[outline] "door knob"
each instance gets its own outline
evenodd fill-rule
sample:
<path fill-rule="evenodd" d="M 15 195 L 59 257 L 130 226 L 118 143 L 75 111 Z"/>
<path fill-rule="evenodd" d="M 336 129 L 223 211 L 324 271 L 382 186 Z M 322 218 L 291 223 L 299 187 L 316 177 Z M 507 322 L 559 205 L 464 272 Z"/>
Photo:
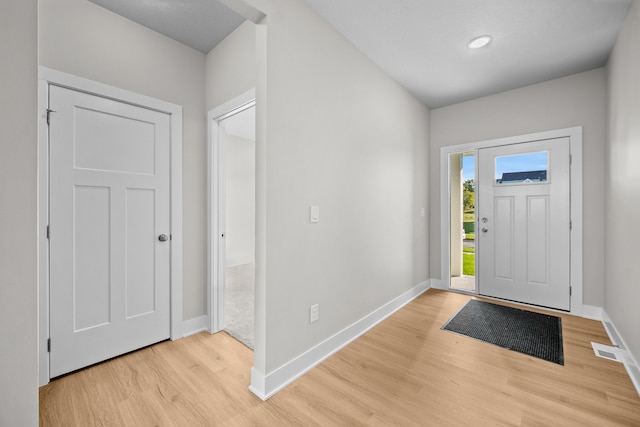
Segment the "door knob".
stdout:
<path fill-rule="evenodd" d="M 168 240 L 169 240 L 169 236 L 168 236 L 165 234 L 161 234 L 158 238 L 159 241 L 164 242 Z"/>
<path fill-rule="evenodd" d="M 483 227 L 482 230 L 483 233 L 485 233 L 489 230 L 485 227 Z"/>

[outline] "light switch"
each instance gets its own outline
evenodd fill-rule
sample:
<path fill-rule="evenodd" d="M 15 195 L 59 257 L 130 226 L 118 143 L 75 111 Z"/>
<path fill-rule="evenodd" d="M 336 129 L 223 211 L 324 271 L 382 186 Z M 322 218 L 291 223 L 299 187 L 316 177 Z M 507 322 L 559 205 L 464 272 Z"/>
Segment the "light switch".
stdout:
<path fill-rule="evenodd" d="M 315 304 L 310 307 L 310 323 L 313 323 L 319 320 L 319 304 Z"/>
<path fill-rule="evenodd" d="M 317 206 L 311 206 L 310 209 L 310 222 L 313 223 L 318 223 L 319 221 L 319 207 Z"/>

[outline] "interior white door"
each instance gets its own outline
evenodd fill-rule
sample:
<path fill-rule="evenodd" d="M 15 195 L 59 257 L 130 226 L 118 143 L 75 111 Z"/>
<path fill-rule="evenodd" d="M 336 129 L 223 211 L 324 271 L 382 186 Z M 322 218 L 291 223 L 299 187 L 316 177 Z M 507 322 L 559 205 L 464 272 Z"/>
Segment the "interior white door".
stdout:
<path fill-rule="evenodd" d="M 54 377 L 168 338 L 170 333 L 170 118 L 168 114 L 52 85 L 50 89 L 50 108 L 56 112 L 51 115 L 50 135 L 50 376 Z"/>
<path fill-rule="evenodd" d="M 570 310 L 570 147 L 568 138 L 555 139 L 480 149 L 478 153 L 479 169 L 479 197 L 476 234 L 478 245 L 478 290 L 480 294 L 505 299 L 564 310 Z"/>

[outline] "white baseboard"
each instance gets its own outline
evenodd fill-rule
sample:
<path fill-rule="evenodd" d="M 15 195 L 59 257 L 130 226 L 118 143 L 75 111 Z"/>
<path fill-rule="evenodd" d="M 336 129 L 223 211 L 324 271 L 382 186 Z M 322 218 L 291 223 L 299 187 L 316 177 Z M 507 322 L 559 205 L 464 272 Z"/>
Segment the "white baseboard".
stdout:
<path fill-rule="evenodd" d="M 263 400 L 266 400 L 313 368 L 332 355 L 340 350 L 424 292 L 429 289 L 429 280 L 421 283 L 349 326 L 312 348 L 266 375 L 252 368 L 251 373 L 251 385 L 248 389 Z"/>
<path fill-rule="evenodd" d="M 582 310 L 582 317 L 595 320 L 602 321 L 603 317 L 602 313 L 603 309 L 600 307 L 587 305 L 583 305 Z"/>
<path fill-rule="evenodd" d="M 608 315 L 605 310 L 602 310 L 602 322 L 609 337 L 613 343 L 618 348 L 617 352 L 621 357 L 626 370 L 638 394 L 640 395 L 640 366 L 634 356 L 628 349 L 623 337 L 619 332 L 615 325 Z"/>
<path fill-rule="evenodd" d="M 429 286 L 431 288 L 443 290 L 447 290 L 449 289 L 445 286 L 443 284 L 442 280 L 432 278 L 428 280 Z"/>
<path fill-rule="evenodd" d="M 203 315 L 198 317 L 191 319 L 183 321 L 182 326 L 183 335 L 181 336 L 186 337 L 204 331 L 208 330 L 208 315 Z"/>
<path fill-rule="evenodd" d="M 226 266 L 227 268 L 242 265 L 255 263 L 255 261 L 254 257 L 250 256 L 240 256 L 238 257 L 231 257 L 227 258 L 226 262 Z"/>
<path fill-rule="evenodd" d="M 602 321 L 602 316 L 603 310 L 601 307 L 586 305 L 582 305 L 571 311 L 571 314 L 577 315 L 577 316 L 595 320 Z M 446 287 L 441 279 L 432 278 L 428 280 L 430 288 L 442 290 L 451 290 Z M 523 305 L 528 306 L 528 304 L 524 303 L 518 303 Z"/>

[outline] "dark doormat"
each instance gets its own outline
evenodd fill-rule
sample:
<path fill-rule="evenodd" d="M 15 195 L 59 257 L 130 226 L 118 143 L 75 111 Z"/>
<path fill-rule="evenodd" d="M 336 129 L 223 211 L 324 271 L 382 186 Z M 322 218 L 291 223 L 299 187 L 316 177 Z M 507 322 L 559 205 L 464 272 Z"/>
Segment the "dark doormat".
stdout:
<path fill-rule="evenodd" d="M 471 299 L 441 328 L 443 329 L 545 360 L 564 366 L 561 318 L 519 309 L 485 302 Z"/>

